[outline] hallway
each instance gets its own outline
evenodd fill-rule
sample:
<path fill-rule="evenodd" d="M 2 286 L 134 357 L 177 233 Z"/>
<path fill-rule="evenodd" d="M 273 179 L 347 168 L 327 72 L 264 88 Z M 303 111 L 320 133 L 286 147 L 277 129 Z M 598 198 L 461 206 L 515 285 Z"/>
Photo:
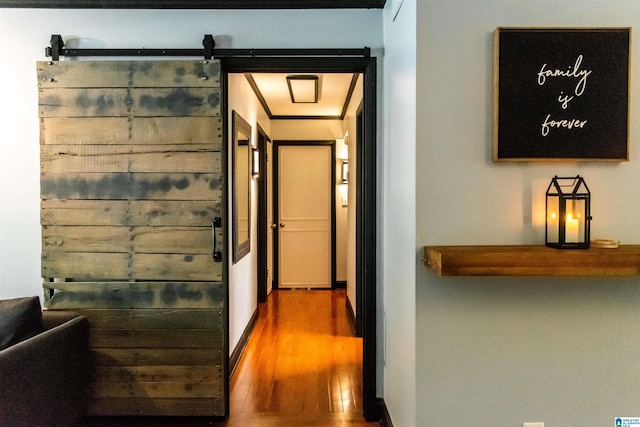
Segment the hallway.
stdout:
<path fill-rule="evenodd" d="M 335 291 L 279 290 L 271 293 L 266 303 L 260 307 L 259 319 L 231 382 L 229 427 L 246 426 L 274 427 L 279 426 L 377 426 L 379 423 L 366 423 L 362 416 L 362 340 L 353 336 L 346 312 L 346 292 L 342 290 Z"/>

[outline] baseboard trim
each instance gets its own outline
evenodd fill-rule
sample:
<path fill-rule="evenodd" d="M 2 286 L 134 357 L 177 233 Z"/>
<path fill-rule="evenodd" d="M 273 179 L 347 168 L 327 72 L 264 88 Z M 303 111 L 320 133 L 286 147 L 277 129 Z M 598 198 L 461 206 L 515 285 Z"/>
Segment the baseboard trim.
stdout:
<path fill-rule="evenodd" d="M 258 318 L 258 308 L 256 308 L 244 331 L 240 338 L 238 343 L 229 358 L 229 367 L 230 373 L 229 378 L 232 378 L 234 374 L 239 361 L 245 349 L 249 339 L 257 322 Z"/>
<path fill-rule="evenodd" d="M 380 423 L 382 427 L 393 427 L 393 423 L 390 415 L 386 406 L 384 399 L 380 398 L 378 403 L 380 407 L 380 411 L 381 415 Z"/>
<path fill-rule="evenodd" d="M 347 281 L 336 281 L 335 284 L 335 289 L 346 289 L 347 287 Z"/>

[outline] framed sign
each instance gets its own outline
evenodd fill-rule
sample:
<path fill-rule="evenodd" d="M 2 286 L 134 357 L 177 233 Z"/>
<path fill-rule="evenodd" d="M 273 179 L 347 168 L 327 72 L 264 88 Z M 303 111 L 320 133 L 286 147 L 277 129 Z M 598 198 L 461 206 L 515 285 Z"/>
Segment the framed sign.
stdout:
<path fill-rule="evenodd" d="M 593 29 L 573 28 L 496 28 L 494 37 L 493 161 L 529 161 L 568 160 L 604 161 L 628 161 L 630 28 L 597 28 Z"/>

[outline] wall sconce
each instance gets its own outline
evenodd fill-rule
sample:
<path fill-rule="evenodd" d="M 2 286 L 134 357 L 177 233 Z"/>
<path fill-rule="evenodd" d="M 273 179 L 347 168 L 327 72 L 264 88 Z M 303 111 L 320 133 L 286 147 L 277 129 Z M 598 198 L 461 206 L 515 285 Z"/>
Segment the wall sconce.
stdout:
<path fill-rule="evenodd" d="M 341 174 L 342 178 L 342 183 L 348 183 L 348 160 L 342 160 L 342 170 Z"/>
<path fill-rule="evenodd" d="M 560 178 L 556 175 L 552 180 L 546 192 L 546 219 L 545 242 L 546 246 L 561 249 L 587 249 L 590 245 L 590 222 L 592 218 L 590 214 L 590 192 L 583 178 L 579 176 Z"/>
<path fill-rule="evenodd" d="M 256 148 L 252 148 L 252 173 L 253 177 L 258 177 L 260 173 L 260 161 L 259 150 Z"/>
<path fill-rule="evenodd" d="M 287 84 L 289 89 L 290 96 L 293 103 L 318 103 L 319 85 L 319 80 L 317 75 L 291 75 L 286 77 Z"/>

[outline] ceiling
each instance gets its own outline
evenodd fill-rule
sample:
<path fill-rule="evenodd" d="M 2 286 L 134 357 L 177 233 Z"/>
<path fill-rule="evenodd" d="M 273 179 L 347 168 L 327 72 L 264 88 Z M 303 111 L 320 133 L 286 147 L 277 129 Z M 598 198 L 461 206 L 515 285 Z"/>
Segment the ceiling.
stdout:
<path fill-rule="evenodd" d="M 93 8 L 116 9 L 240 9 L 307 9 L 340 8 L 383 8 L 386 0 L 0 0 L 0 8 Z"/>
<path fill-rule="evenodd" d="M 286 119 L 314 119 L 318 120 L 331 119 L 343 120 L 357 81 L 359 73 L 246 73 L 244 74 L 271 120 Z M 318 76 L 318 103 L 293 103 L 291 97 L 286 77 L 296 75 Z"/>

